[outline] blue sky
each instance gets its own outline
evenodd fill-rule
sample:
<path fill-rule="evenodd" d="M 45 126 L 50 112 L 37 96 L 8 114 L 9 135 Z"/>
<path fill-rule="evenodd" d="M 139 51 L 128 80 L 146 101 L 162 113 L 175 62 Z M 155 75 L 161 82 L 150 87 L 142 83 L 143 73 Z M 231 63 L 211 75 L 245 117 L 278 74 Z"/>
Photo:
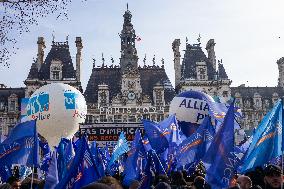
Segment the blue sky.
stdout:
<path fill-rule="evenodd" d="M 282 10 L 284 3 L 280 0 L 267 1 L 261 0 L 239 0 L 235 1 L 229 0 L 148 0 L 89 0 L 85 1 L 73 0 L 69 7 L 69 20 L 56 20 L 56 14 L 39 20 L 40 25 L 31 27 L 31 32 L 17 37 L 19 50 L 11 59 L 11 68 L 1 67 L 0 76 L 0 82 L 10 87 L 24 87 L 24 83 L 33 60 L 37 53 L 37 36 L 43 36 L 46 42 L 45 57 L 51 46 L 52 36 L 54 32 L 55 41 L 64 41 L 68 34 L 71 54 L 75 63 L 76 50 L 74 41 L 76 36 L 81 36 L 83 41 L 83 65 L 82 82 L 84 89 L 91 75 L 92 58 L 97 59 L 97 65 L 102 63 L 101 56 L 103 52 L 107 64 L 111 64 L 111 57 L 115 59 L 115 64 L 119 64 L 120 50 L 120 40 L 118 34 L 122 30 L 123 16 L 128 1 L 129 9 L 132 13 L 132 20 L 136 33 L 142 40 L 136 44 L 139 57 L 139 64 L 143 65 L 142 59 L 147 53 L 147 64 L 152 64 L 152 59 L 155 54 L 157 64 L 161 64 L 160 60 L 164 57 L 166 70 L 173 84 L 174 83 L 172 41 L 177 38 L 181 38 L 181 50 L 185 49 L 185 38 L 188 37 L 190 44 L 197 43 L 198 34 L 201 33 L 201 41 L 203 49 L 209 39 L 214 38 L 216 43 L 215 48 L 217 59 L 222 59 L 229 78 L 233 81 L 232 86 L 243 84 L 251 86 L 276 86 L 278 77 L 277 60 L 284 56 L 284 14 Z"/>

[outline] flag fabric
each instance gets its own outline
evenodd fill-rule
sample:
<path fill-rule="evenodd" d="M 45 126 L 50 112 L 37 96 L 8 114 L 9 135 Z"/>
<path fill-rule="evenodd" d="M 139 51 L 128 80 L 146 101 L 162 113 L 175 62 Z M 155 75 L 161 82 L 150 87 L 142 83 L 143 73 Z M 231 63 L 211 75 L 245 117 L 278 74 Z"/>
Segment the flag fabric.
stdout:
<path fill-rule="evenodd" d="M 50 163 L 45 179 L 45 182 L 44 189 L 54 189 L 58 183 L 59 181 L 58 175 L 57 162 L 56 152 L 53 152 Z"/>
<path fill-rule="evenodd" d="M 42 160 L 40 164 L 40 169 L 46 172 L 47 170 L 48 172 L 49 163 L 51 159 L 51 152 L 48 144 L 46 140 L 39 136 L 39 146 L 42 152 L 42 156 L 43 156 Z"/>
<path fill-rule="evenodd" d="M 203 122 L 199 127 L 198 130 L 180 144 L 177 150 L 177 156 L 176 154 L 177 162 L 177 167 L 181 167 L 194 162 L 199 162 L 201 158 L 203 158 L 213 139 L 215 133 L 215 129 L 213 127 L 211 123 L 211 119 L 208 117 L 206 117 Z"/>
<path fill-rule="evenodd" d="M 145 133 L 150 143 L 152 148 L 159 154 L 163 152 L 169 147 L 169 143 L 165 135 L 166 135 L 161 129 L 158 124 L 153 122 L 149 120 L 142 120 L 144 127 Z"/>
<path fill-rule="evenodd" d="M 140 167 L 139 166 L 139 160 L 143 160 L 140 158 L 144 158 L 146 156 L 146 152 L 143 145 L 141 135 L 138 129 L 137 129 L 135 133 L 135 135 L 131 148 L 128 152 L 128 156 L 126 162 L 124 171 L 123 175 L 124 175 L 123 183 L 124 185 L 129 187 L 132 181 L 135 180 L 139 180 L 139 178 L 142 173 L 142 171 Z"/>
<path fill-rule="evenodd" d="M 13 164 L 20 164 L 30 166 L 36 166 L 36 168 L 39 164 L 38 147 L 39 146 L 36 128 L 36 121 L 31 121 L 26 122 L 16 125 L 15 127 L 11 132 L 11 133 L 0 145 L 0 167 L 7 165 L 11 166 Z"/>
<path fill-rule="evenodd" d="M 3 183 L 7 182 L 8 178 L 12 176 L 12 174 L 10 166 L 4 165 L 3 167 L 1 164 L 0 169 L 0 184 L 1 182 Z"/>
<path fill-rule="evenodd" d="M 177 122 L 176 117 L 175 115 L 170 115 L 170 116 L 162 121 L 158 124 L 160 129 L 162 130 L 162 135 L 165 136 L 169 143 L 169 147 L 174 147 L 178 146 L 181 142 L 181 137 L 180 135 L 181 131 L 179 130 Z"/>
<path fill-rule="evenodd" d="M 69 142 L 70 144 L 70 140 L 65 138 L 61 138 L 60 142 L 59 143 L 57 148 L 56 146 L 56 151 L 58 155 L 57 158 L 58 174 L 59 180 L 61 180 L 64 176 L 65 170 L 67 166 L 67 157 L 68 155 L 64 152 L 66 152 L 66 148 L 68 144 Z"/>
<path fill-rule="evenodd" d="M 1 134 L 0 137 L 0 145 L 7 137 L 5 135 Z M 0 124 L 1 124 L 1 123 L 0 122 Z"/>
<path fill-rule="evenodd" d="M 96 168 L 97 167 L 99 174 L 100 178 L 101 177 L 105 176 L 105 170 L 104 165 L 101 154 L 99 151 L 99 150 L 95 141 L 94 140 L 91 144 L 90 149 L 90 151 L 93 157 Z"/>
<path fill-rule="evenodd" d="M 108 165 L 108 168 L 110 168 L 114 165 L 115 161 L 117 161 L 121 155 L 128 152 L 129 150 L 128 142 L 127 141 L 125 137 L 124 132 L 121 132 L 119 138 L 115 147 L 114 147 L 112 155 Z"/>
<path fill-rule="evenodd" d="M 108 163 L 110 159 L 110 154 L 108 148 L 108 146 L 105 146 L 103 149 L 99 150 L 99 152 L 101 155 L 104 168 L 105 173 L 106 172 Z"/>
<path fill-rule="evenodd" d="M 69 170 L 62 179 L 56 186 L 55 188 L 58 189 L 67 188 L 74 189 L 78 189 L 92 182 L 94 182 L 100 178 L 98 172 L 97 167 L 95 167 L 94 161 L 91 154 L 85 137 L 83 137 L 79 139 L 78 148 L 71 164 Z"/>
<path fill-rule="evenodd" d="M 248 150 L 243 159 L 243 164 L 241 169 L 243 173 L 244 172 L 256 167 L 257 166 L 262 166 L 274 158 L 281 155 L 283 150 L 282 127 L 283 129 L 283 107 L 282 102 L 280 99 L 275 105 L 271 111 L 265 116 L 260 124 L 257 128 L 253 136 L 251 144 Z"/>
<path fill-rule="evenodd" d="M 75 156 L 75 154 L 72 142 L 73 141 L 69 140 L 68 139 L 67 144 L 64 150 L 64 156 L 63 156 L 65 168 L 64 166 L 63 171 L 63 178 L 65 174 L 70 170 L 70 166 L 74 156 Z"/>
<path fill-rule="evenodd" d="M 154 180 L 155 176 L 156 175 L 152 174 L 151 169 L 152 159 L 149 155 L 149 153 L 146 158 L 147 161 L 146 164 L 145 168 L 143 169 L 142 176 L 140 181 L 140 185 L 139 189 L 151 188 L 152 183 Z"/>
<path fill-rule="evenodd" d="M 235 169 L 238 163 L 234 153 L 234 101 L 230 106 L 226 115 L 223 123 L 220 129 L 216 134 L 209 148 L 206 153 L 202 159 L 206 168 L 206 181 L 215 189 L 224 188 L 228 188 L 234 178 Z"/>

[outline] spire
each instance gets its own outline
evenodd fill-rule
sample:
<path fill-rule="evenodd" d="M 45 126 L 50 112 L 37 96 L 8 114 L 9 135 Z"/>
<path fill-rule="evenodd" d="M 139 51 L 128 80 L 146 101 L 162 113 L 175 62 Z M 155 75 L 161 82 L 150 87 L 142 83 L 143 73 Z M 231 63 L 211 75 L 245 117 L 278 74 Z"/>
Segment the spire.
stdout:
<path fill-rule="evenodd" d="M 96 66 L 96 65 L 95 62 L 96 64 L 96 59 L 94 58 L 92 58 L 93 62 L 93 68 L 97 67 Z"/>
<path fill-rule="evenodd" d="M 201 36 L 199 32 L 199 35 L 197 39 L 198 43 L 201 44 Z"/>
<path fill-rule="evenodd" d="M 135 68 L 137 68 L 138 64 L 138 60 L 137 51 L 135 46 L 135 42 L 136 36 L 135 31 L 131 22 L 131 20 L 132 16 L 130 11 L 128 9 L 128 2 L 127 5 L 127 9 L 124 14 L 123 16 L 124 18 L 123 28 L 120 34 L 119 35 L 121 39 L 121 52 L 120 65 L 123 71 L 128 65 L 130 65 Z"/>
<path fill-rule="evenodd" d="M 103 53 L 102 54 L 102 69 L 104 66 L 105 61 Z"/>
<path fill-rule="evenodd" d="M 128 2 L 127 4 L 127 12 L 128 10 Z"/>

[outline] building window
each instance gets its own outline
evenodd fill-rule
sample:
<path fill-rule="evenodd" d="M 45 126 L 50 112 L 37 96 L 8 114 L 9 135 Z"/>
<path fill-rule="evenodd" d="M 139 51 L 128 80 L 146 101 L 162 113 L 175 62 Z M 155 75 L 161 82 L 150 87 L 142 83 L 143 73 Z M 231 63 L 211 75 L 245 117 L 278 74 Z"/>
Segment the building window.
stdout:
<path fill-rule="evenodd" d="M 107 122 L 107 120 L 106 115 L 100 115 L 100 122 Z"/>
<path fill-rule="evenodd" d="M 12 101 L 10 101 L 9 107 L 9 111 L 15 111 L 16 109 L 16 103 L 13 99 Z"/>
<path fill-rule="evenodd" d="M 114 121 L 115 123 L 120 122 L 122 122 L 122 115 L 114 115 Z"/>
<path fill-rule="evenodd" d="M 61 61 L 59 60 L 52 60 L 50 67 L 50 79 L 53 80 L 61 80 L 62 78 L 62 68 L 63 66 Z"/>
<path fill-rule="evenodd" d="M 52 71 L 52 79 L 55 80 L 59 80 L 60 76 L 60 72 L 58 71 Z"/>
<path fill-rule="evenodd" d="M 4 110 L 5 109 L 5 105 L 4 102 L 0 102 L 0 110 Z"/>

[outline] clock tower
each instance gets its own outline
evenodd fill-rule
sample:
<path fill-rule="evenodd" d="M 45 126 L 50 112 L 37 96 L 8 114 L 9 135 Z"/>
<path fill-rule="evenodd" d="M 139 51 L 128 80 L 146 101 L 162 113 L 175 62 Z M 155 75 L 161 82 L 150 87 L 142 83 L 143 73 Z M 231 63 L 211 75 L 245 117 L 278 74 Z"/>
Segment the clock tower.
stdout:
<path fill-rule="evenodd" d="M 124 19 L 123 28 L 120 34 L 121 44 L 121 51 L 120 65 L 123 71 L 129 66 L 132 66 L 133 68 L 137 68 L 138 63 L 138 59 L 137 52 L 135 45 L 136 36 L 135 31 L 131 22 L 131 20 L 132 16 L 130 11 L 128 9 L 128 4 L 127 6 L 127 11 L 126 9 L 124 16 L 123 14 Z"/>
<path fill-rule="evenodd" d="M 141 101 L 142 87 L 141 89 L 140 79 L 140 75 L 138 69 L 133 68 L 132 66 L 128 66 L 124 72 L 123 76 L 122 74 L 122 78 L 121 82 L 122 82 L 121 86 L 121 90 L 122 96 L 124 100 L 125 104 L 129 105 L 133 104 L 134 105 L 140 101 Z"/>

